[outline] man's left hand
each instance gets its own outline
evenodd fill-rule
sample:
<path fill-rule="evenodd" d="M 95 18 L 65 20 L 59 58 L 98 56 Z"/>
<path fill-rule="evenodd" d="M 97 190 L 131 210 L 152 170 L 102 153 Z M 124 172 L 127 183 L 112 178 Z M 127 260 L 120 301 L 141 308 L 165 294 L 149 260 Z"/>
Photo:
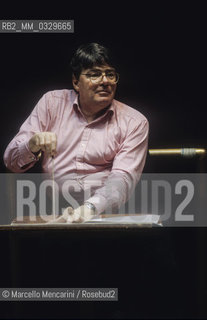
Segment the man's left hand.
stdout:
<path fill-rule="evenodd" d="M 74 210 L 72 207 L 67 207 L 64 211 L 62 215 L 55 219 L 51 220 L 48 222 L 46 223 L 53 223 L 51 224 L 60 223 L 80 223 L 88 221 L 92 219 L 95 215 L 95 214 L 94 210 L 85 205 L 83 205 Z"/>
<path fill-rule="evenodd" d="M 92 219 L 95 215 L 95 214 L 94 210 L 90 208 L 85 205 L 83 205 L 81 206 L 69 213 L 67 221 L 69 223 L 75 223 L 73 222 L 79 223 L 88 221 Z M 67 207 L 64 212 L 69 209 Z"/>

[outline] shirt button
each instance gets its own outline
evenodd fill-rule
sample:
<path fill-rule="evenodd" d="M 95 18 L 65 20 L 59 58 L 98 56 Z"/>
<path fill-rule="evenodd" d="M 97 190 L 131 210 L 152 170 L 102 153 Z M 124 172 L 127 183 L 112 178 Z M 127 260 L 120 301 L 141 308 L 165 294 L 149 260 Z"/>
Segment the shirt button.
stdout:
<path fill-rule="evenodd" d="M 83 147 L 85 147 L 85 144 L 83 143 L 80 145 Z"/>

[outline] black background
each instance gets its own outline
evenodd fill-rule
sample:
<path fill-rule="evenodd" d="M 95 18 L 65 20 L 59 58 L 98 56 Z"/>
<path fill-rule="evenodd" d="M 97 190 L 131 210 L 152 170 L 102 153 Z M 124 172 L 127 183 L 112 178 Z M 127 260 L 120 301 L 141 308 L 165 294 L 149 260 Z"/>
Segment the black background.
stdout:
<path fill-rule="evenodd" d="M 206 79 L 206 22 L 204 5 L 200 2 L 169 1 L 163 2 L 136 1 L 102 3 L 90 1 L 81 3 L 73 3 L 68 1 L 67 5 L 50 3 L 47 7 L 39 7 L 32 2 L 28 7 L 17 5 L 7 10 L 1 9 L 1 19 L 74 19 L 75 27 L 75 34 L 0 34 L 1 44 L 1 57 L 0 61 L 1 79 L 0 90 L 1 112 L 1 120 L 0 133 L 1 139 L 0 152 L 2 156 L 7 145 L 42 95 L 49 90 L 72 88 L 69 62 L 76 47 L 83 43 L 92 42 L 98 42 L 110 48 L 116 59 L 120 76 L 120 81 L 115 99 L 120 100 L 139 110 L 149 119 L 150 127 L 149 148 L 155 148 L 206 147 L 206 103 L 205 99 Z M 177 157 L 172 159 L 148 157 L 144 172 L 196 172 L 200 170 L 197 165 L 199 159 L 183 160 Z M 1 157 L 1 173 L 6 171 Z"/>
<path fill-rule="evenodd" d="M 204 2 L 166 1 L 131 1 L 93 1 L 77 2 L 67 1 L 66 6 L 61 1 L 46 4 L 43 2 L 38 6 L 37 2 L 28 2 L 27 7 L 18 1 L 16 5 L 8 3 L 8 9 L 1 8 L 0 13 L 1 19 L 74 19 L 75 27 L 75 34 L 0 34 L 0 102 L 1 106 L 0 145 L 0 172 L 7 172 L 2 159 L 4 150 L 42 95 L 49 90 L 71 88 L 71 76 L 69 63 L 75 48 L 83 43 L 98 42 L 110 48 L 116 58 L 120 80 L 116 98 L 139 110 L 148 118 L 150 125 L 149 148 L 198 147 L 206 148 L 206 14 Z M 89 276 L 74 274 L 74 286 L 92 286 L 93 272 L 90 268 L 93 264 L 92 258 L 98 261 L 97 286 L 112 286 L 113 283 L 119 287 L 121 295 L 119 305 L 122 315 L 117 314 L 116 318 L 129 317 L 140 318 L 139 307 L 136 307 L 137 300 L 136 292 L 140 298 L 145 287 L 147 297 L 156 297 L 156 306 L 160 307 L 158 314 L 165 318 L 176 317 L 193 318 L 206 317 L 206 266 L 207 262 L 206 251 L 206 229 L 187 228 L 169 229 L 163 228 L 158 235 L 168 235 L 170 245 L 163 239 L 157 242 L 151 236 L 150 230 L 144 230 L 149 238 L 146 247 L 142 239 L 131 240 L 121 234 L 117 240 L 116 247 L 111 246 L 115 242 L 113 233 L 106 249 L 105 234 L 102 241 L 93 248 L 94 240 L 83 236 L 78 239 L 80 246 L 71 253 L 79 258 L 80 247 L 85 254 L 83 262 L 88 261 Z M 69 245 L 73 246 L 72 242 L 62 239 L 61 232 L 51 240 L 53 234 L 48 233 L 42 240 L 31 234 L 32 240 L 28 241 L 29 235 L 19 234 L 23 239 L 16 254 L 21 269 L 17 276 L 18 287 L 69 286 L 70 282 L 66 275 L 69 264 L 75 270 L 75 264 L 71 264 L 71 255 L 65 255 Z M 200 168 L 198 158 L 185 160 L 178 157 L 166 158 L 153 158 L 148 156 L 144 172 L 193 172 L 206 171 L 205 158 Z M 8 234 L 1 233 L 1 250 L 4 263 L 1 264 L 1 286 L 9 286 L 9 268 L 12 257 L 9 245 Z M 47 308 L 45 316 L 39 305 L 30 311 L 38 318 L 46 318 L 50 310 L 50 317 L 66 318 L 70 312 L 66 306 Z M 147 302 L 143 306 L 143 316 L 153 315 L 153 306 Z M 24 310 L 25 305 L 18 305 L 21 318 L 28 316 L 30 309 Z M 64 266 L 64 272 L 57 273 L 52 279 L 53 272 L 48 266 L 59 267 Z M 16 311 L 4 304 L 1 310 L 3 316 Z M 150 276 L 146 287 L 144 275 L 140 284 L 140 271 L 149 272 Z M 108 319 L 108 309 L 102 304 L 101 311 Z M 130 278 L 123 278 L 123 267 L 128 270 Z M 170 295 L 171 308 L 163 302 Z M 41 263 L 45 263 L 45 273 L 41 274 L 42 267 Z M 31 270 L 37 270 L 35 276 L 31 277 Z M 157 279 L 152 270 L 160 272 Z M 171 271 L 176 278 L 176 283 L 170 275 Z M 131 286 L 137 290 L 129 294 Z M 18 234 L 13 232 L 14 240 Z M 100 305 L 96 305 L 98 314 Z M 57 246 L 54 253 L 54 242 Z M 133 280 L 136 271 L 138 276 Z M 153 270 L 153 264 L 158 268 Z M 90 316 L 94 313 L 88 312 Z"/>

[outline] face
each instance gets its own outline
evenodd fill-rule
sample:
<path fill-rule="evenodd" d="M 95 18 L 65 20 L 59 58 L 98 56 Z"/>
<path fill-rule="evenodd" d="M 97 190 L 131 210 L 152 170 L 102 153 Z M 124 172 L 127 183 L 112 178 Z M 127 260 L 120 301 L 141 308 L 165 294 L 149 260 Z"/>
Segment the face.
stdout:
<path fill-rule="evenodd" d="M 110 105 L 114 97 L 116 89 L 117 83 L 112 83 L 107 79 L 106 75 L 102 75 L 102 79 L 97 83 L 93 83 L 88 75 L 93 73 L 96 71 L 106 72 L 107 71 L 114 71 L 114 69 L 108 65 L 103 66 L 96 66 L 90 69 L 83 70 L 78 80 L 73 77 L 73 85 L 75 89 L 79 94 L 80 103 L 81 107 L 85 108 L 85 109 L 89 108 L 89 109 L 93 108 L 94 112 L 97 112 L 105 108 Z"/>

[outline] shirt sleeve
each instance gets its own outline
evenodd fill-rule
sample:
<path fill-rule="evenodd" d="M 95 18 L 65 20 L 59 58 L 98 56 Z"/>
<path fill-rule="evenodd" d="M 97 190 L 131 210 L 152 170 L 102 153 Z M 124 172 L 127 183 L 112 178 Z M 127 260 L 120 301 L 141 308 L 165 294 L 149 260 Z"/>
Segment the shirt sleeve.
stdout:
<path fill-rule="evenodd" d="M 47 131 L 47 128 L 49 120 L 49 114 L 48 110 L 49 106 L 49 99 L 48 94 L 45 94 L 39 101 L 28 118 L 25 121 L 20 128 L 18 133 L 12 140 L 7 147 L 4 154 L 4 162 L 7 168 L 13 172 L 17 172 L 18 173 L 27 171 L 30 168 L 38 161 L 38 157 L 33 154 L 29 149 L 29 141 L 32 136 L 36 133 L 44 131 Z"/>
<path fill-rule="evenodd" d="M 141 175 L 145 163 L 147 152 L 148 144 L 148 140 L 149 126 L 148 122 L 145 118 L 141 123 L 135 125 L 133 124 L 129 125 L 129 129 L 127 134 L 124 140 L 121 144 L 119 150 L 114 159 L 112 168 L 111 172 L 105 182 L 103 187 L 97 189 L 94 195 L 86 201 L 95 205 L 98 213 L 99 214 L 103 212 L 108 208 L 119 208 L 122 204 L 126 202 L 131 195 Z"/>

